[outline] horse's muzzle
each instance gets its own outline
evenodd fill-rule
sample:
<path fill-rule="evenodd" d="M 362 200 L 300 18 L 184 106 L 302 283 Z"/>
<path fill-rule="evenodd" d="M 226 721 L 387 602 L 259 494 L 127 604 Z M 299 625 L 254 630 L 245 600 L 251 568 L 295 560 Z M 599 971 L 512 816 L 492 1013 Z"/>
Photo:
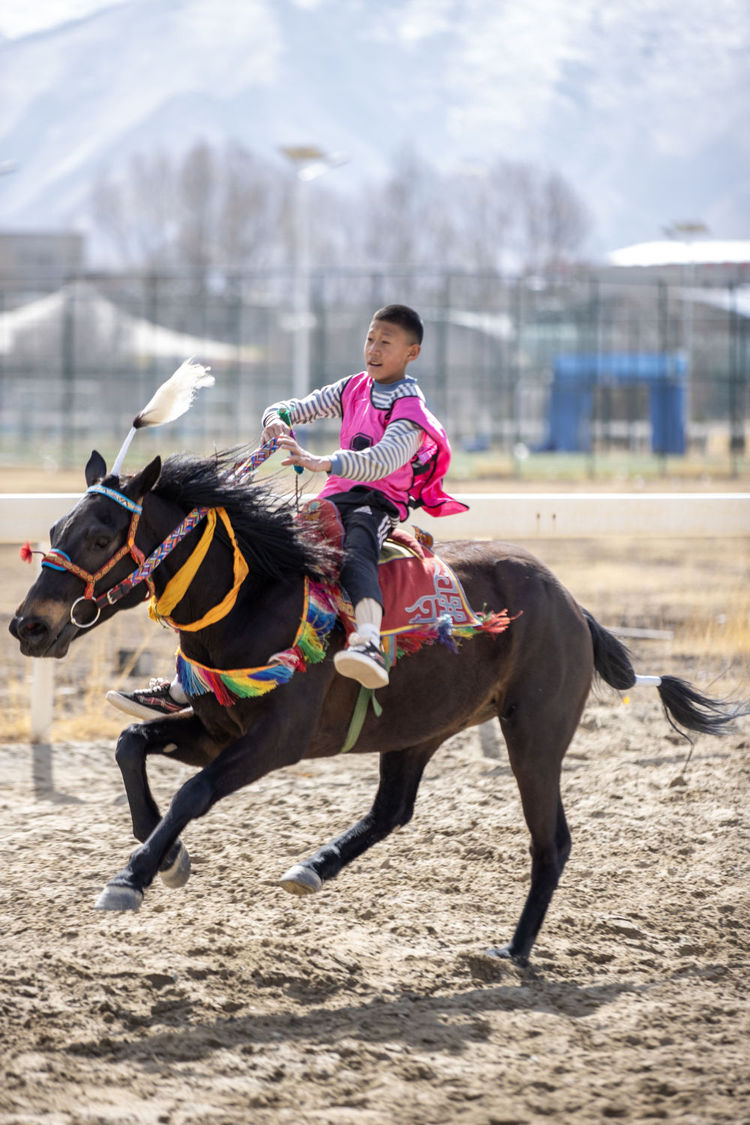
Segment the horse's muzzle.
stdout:
<path fill-rule="evenodd" d="M 49 622 L 40 616 L 17 613 L 10 621 L 9 631 L 19 642 L 22 655 L 29 657 L 40 657 L 63 658 L 67 653 L 70 643 L 77 631 L 74 627 L 53 631 Z"/>

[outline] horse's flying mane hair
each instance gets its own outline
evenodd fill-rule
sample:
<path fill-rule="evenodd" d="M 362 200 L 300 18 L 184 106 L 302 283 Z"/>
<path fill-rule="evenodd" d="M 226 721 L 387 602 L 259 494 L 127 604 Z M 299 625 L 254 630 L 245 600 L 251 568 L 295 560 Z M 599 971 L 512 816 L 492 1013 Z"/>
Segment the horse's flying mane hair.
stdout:
<path fill-rule="evenodd" d="M 331 577 L 336 570 L 337 553 L 311 535 L 304 522 L 295 520 L 292 505 L 262 483 L 254 482 L 250 476 L 232 480 L 231 473 L 241 456 L 238 450 L 225 450 L 206 458 L 182 454 L 170 456 L 163 462 L 160 476 L 153 490 L 159 497 L 180 507 L 186 513 L 196 507 L 223 507 L 227 512 L 239 545 L 253 573 L 261 573 L 270 578 L 306 574 L 312 577 Z M 219 522 L 215 533 L 227 540 L 223 525 Z"/>

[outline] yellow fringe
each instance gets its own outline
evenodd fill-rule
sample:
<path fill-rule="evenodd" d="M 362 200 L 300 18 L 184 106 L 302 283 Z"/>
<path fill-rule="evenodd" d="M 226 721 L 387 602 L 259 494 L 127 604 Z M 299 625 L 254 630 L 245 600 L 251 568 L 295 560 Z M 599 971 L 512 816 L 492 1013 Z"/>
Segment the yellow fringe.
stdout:
<path fill-rule="evenodd" d="M 149 614 L 153 620 L 164 623 L 179 631 L 197 631 L 217 622 L 230 613 L 234 607 L 240 588 L 250 570 L 240 550 L 230 521 L 224 508 L 208 510 L 206 527 L 198 544 L 188 559 L 170 581 L 160 599 L 152 598 L 149 605 Z M 217 511 L 225 527 L 234 550 L 234 585 L 222 600 L 197 621 L 186 624 L 178 624 L 169 615 L 186 594 L 212 542 L 215 530 Z"/>

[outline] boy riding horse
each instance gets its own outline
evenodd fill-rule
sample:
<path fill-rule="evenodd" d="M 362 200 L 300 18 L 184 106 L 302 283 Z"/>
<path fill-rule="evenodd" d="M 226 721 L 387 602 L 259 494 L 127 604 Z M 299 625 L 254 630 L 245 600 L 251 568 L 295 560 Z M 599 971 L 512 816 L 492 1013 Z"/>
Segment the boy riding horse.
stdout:
<path fill-rule="evenodd" d="M 442 425 L 429 410 L 416 379 L 406 373 L 407 366 L 420 355 L 424 327 L 417 313 L 407 306 L 393 303 L 377 311 L 370 322 L 364 347 L 365 370 L 318 389 L 303 398 L 280 401 L 267 408 L 263 416 L 262 444 L 275 438 L 288 455 L 282 463 L 329 474 L 318 498 L 330 501 L 337 509 L 344 531 L 344 555 L 340 580 L 354 607 L 355 631 L 350 634 L 346 648 L 333 657 L 337 671 L 368 688 L 386 687 L 390 679 L 381 647 L 382 598 L 378 576 L 378 559 L 383 542 L 396 523 L 407 518 L 410 508 L 421 505 L 433 517 L 465 511 L 467 507 L 444 492 L 442 485 L 450 463 L 450 446 Z M 141 719 L 182 712 L 189 708 L 188 698 L 177 681 L 154 681 L 148 689 L 128 693 L 109 691 L 106 698 L 118 709 Z M 340 448 L 328 456 L 317 456 L 301 448 L 292 434 L 292 427 L 329 417 L 341 417 Z"/>

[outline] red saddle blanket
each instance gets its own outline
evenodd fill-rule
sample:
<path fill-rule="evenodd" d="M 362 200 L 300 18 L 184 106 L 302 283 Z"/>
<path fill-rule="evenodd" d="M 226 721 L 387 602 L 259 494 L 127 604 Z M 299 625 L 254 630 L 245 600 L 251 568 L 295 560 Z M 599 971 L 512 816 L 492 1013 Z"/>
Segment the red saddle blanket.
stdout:
<path fill-rule="evenodd" d="M 448 564 L 431 550 L 432 538 L 419 530 L 418 538 L 397 527 L 385 541 L 379 562 L 379 579 L 385 608 L 381 633 L 384 648 L 391 661 L 437 639 L 455 648 L 455 639 L 473 635 L 478 631 L 496 633 L 504 631 L 511 622 L 507 611 L 479 615 L 470 607 L 460 581 Z M 343 529 L 337 509 L 330 501 L 313 499 L 300 511 L 300 518 L 312 523 L 316 531 L 337 545 L 343 542 Z M 342 588 L 339 599 L 340 616 L 348 635 L 354 628 L 353 608 Z"/>

